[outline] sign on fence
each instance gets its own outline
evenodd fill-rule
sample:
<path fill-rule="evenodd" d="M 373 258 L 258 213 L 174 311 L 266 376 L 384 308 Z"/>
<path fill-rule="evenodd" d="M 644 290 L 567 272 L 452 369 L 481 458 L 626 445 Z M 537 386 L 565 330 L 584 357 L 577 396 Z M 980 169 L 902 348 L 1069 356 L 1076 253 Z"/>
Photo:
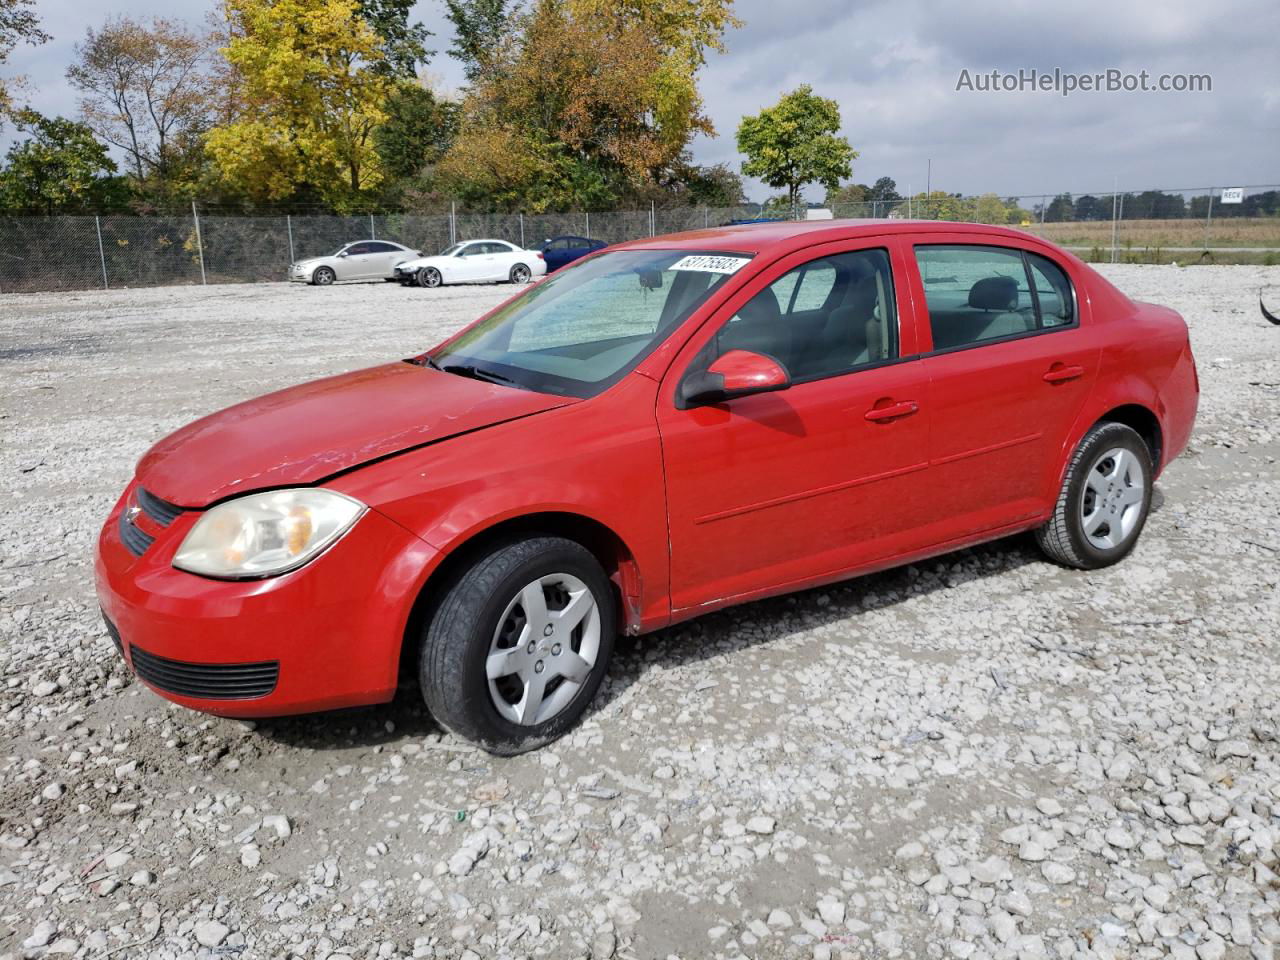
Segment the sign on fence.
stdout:
<path fill-rule="evenodd" d="M 1244 195 L 1244 188 L 1224 188 L 1221 193 L 1220 203 L 1225 204 L 1238 204 L 1243 203 Z"/>

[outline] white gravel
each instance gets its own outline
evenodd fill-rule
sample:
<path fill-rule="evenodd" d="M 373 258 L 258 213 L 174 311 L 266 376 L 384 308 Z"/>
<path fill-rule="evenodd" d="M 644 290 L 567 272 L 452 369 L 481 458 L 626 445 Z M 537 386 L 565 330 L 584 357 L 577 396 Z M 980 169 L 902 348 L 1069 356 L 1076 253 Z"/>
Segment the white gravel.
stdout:
<path fill-rule="evenodd" d="M 228 286 L 0 297 L 0 778 L 0 957 L 324 958 L 463 957 L 1088 957 L 1271 958 L 1280 937 L 1280 602 L 1277 591 L 1280 544 L 1280 333 L 1257 313 L 1257 287 L 1280 284 L 1280 267 L 1105 267 L 1126 292 L 1178 308 L 1190 321 L 1204 395 L 1193 445 L 1158 483 L 1155 512 L 1133 557 L 1106 572 L 1071 573 L 1047 564 L 1022 537 L 802 595 L 761 602 L 620 645 L 597 708 L 571 737 L 532 755 L 501 761 L 440 735 L 409 690 L 387 707 L 256 725 L 203 717 L 168 705 L 128 678 L 104 635 L 91 585 L 91 542 L 139 454 L 160 435 L 209 410 L 299 380 L 416 352 L 504 297 L 510 288 Z"/>

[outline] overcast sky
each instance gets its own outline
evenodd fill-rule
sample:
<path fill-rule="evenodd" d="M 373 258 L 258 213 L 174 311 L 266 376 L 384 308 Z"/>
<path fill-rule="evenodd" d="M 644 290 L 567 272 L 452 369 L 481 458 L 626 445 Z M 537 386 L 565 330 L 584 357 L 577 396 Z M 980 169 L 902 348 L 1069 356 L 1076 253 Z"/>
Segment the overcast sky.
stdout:
<path fill-rule="evenodd" d="M 700 86 L 719 137 L 697 139 L 692 148 L 698 162 L 739 164 L 733 135 L 740 118 L 776 101 L 779 95 L 805 82 L 840 104 L 844 133 L 860 155 L 854 164 L 854 180 L 868 183 L 885 174 L 896 179 L 900 190 L 923 190 L 930 157 L 934 190 L 1008 195 L 1129 189 L 1280 184 L 1280 75 L 1275 44 L 1280 34 L 1280 5 L 1273 0 L 1129 0 L 1077 0 L 1069 4 L 1047 4 L 1038 0 L 868 0 L 738 0 L 736 9 L 745 26 L 726 35 L 727 53 L 710 56 Z M 35 90 L 29 102 L 43 112 L 75 114 L 75 98 L 62 77 L 76 41 L 110 14 L 183 16 L 198 23 L 210 5 L 200 0 L 114 0 L 109 5 L 75 0 L 36 0 L 50 44 L 14 51 L 8 71 L 27 74 Z M 956 91 L 961 71 L 1016 73 L 1020 68 L 1088 73 L 1109 70 L 1212 75 L 1212 93 L 989 93 Z M 416 15 L 434 31 L 438 54 L 426 70 L 449 88 L 462 83 L 461 70 L 445 53 L 450 40 L 443 0 L 420 0 Z M 753 184 L 753 200 L 770 192 Z M 810 199 L 820 199 L 820 188 L 810 188 Z"/>

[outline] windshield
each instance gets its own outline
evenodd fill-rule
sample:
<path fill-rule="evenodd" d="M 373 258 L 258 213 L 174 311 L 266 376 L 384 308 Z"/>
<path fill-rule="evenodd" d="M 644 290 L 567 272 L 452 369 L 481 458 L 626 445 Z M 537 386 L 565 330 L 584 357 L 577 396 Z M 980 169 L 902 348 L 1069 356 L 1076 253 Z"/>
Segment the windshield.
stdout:
<path fill-rule="evenodd" d="M 464 245 L 463 243 L 455 243 L 444 249 L 438 256 L 451 256 L 458 252 Z"/>
<path fill-rule="evenodd" d="M 530 390 L 582 397 L 593 396 L 619 380 L 750 259 L 750 255 L 680 251 L 622 251 L 605 253 L 556 273 L 433 354 L 431 359 L 442 368 L 456 367 L 493 375 Z"/>

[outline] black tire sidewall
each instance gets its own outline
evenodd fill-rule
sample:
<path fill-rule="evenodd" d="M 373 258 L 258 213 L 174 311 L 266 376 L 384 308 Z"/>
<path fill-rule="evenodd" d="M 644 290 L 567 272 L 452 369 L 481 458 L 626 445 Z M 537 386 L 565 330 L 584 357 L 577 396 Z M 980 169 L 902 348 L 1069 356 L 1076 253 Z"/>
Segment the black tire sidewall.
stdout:
<path fill-rule="evenodd" d="M 433 642 L 450 644 L 444 656 L 461 659 L 453 673 L 458 682 L 439 692 L 449 703 L 428 704 L 444 724 L 495 753 L 514 754 L 541 746 L 563 735 L 575 724 L 596 695 L 606 673 L 613 649 L 616 619 L 614 593 L 607 576 L 588 551 L 574 543 L 556 538 L 543 540 L 550 548 L 505 566 L 493 587 L 481 598 L 468 588 L 468 574 L 463 574 L 451 589 L 465 591 L 450 624 L 433 621 L 427 631 L 444 630 L 449 636 L 427 636 L 422 663 L 424 693 L 433 685 L 428 683 L 428 648 Z M 515 724 L 500 715 L 491 698 L 485 668 L 494 631 L 511 598 L 535 578 L 555 573 L 571 574 L 584 582 L 594 595 L 601 620 L 600 648 L 591 674 L 568 705 L 560 713 L 541 724 L 528 726 Z M 495 555 L 491 554 L 471 569 L 475 570 Z"/>
<path fill-rule="evenodd" d="M 1106 423 L 1094 428 L 1083 440 L 1081 454 L 1068 481 L 1066 528 L 1073 550 L 1092 568 L 1110 565 L 1127 556 L 1135 547 L 1149 518 L 1154 478 L 1154 471 L 1149 449 L 1137 432 L 1124 424 Z M 1089 474 L 1104 454 L 1117 447 L 1127 449 L 1138 458 L 1143 470 L 1144 496 L 1142 513 L 1135 528 L 1124 542 L 1113 548 L 1105 549 L 1093 545 L 1084 531 L 1081 506 Z"/>
<path fill-rule="evenodd" d="M 331 285 L 337 277 L 330 267 L 320 267 L 314 272 L 313 281 L 316 285 Z M 328 277 L 328 280 L 322 280 L 321 277 Z"/>

